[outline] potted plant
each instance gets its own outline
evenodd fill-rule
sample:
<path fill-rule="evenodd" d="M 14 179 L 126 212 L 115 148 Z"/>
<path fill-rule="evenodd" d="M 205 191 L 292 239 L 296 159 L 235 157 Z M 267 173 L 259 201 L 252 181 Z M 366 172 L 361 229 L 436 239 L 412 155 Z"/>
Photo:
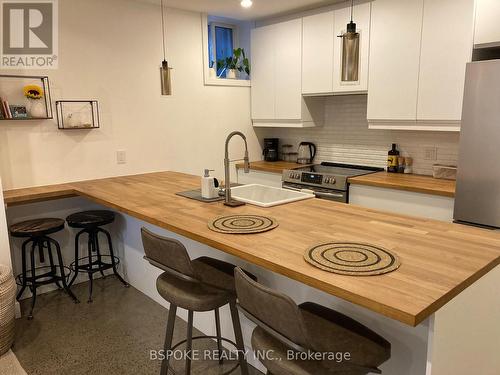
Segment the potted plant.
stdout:
<path fill-rule="evenodd" d="M 219 71 L 222 68 L 220 75 L 221 77 L 224 72 L 227 79 L 237 79 L 237 72 L 245 72 L 248 76 L 250 73 L 250 67 L 249 60 L 246 56 L 243 48 L 238 48 L 233 50 L 233 56 L 222 59 L 217 62 L 217 67 Z"/>
<path fill-rule="evenodd" d="M 216 68 L 215 64 L 216 65 L 214 61 L 210 61 L 209 68 L 209 77 L 212 78 L 216 78 L 217 76 L 217 72 Z"/>
<path fill-rule="evenodd" d="M 46 109 L 45 109 L 44 105 L 41 100 L 44 95 L 43 89 L 36 85 L 28 85 L 23 88 L 24 95 L 28 100 L 29 104 L 28 106 L 28 110 L 30 117 L 35 118 L 43 118 L 47 117 Z"/>

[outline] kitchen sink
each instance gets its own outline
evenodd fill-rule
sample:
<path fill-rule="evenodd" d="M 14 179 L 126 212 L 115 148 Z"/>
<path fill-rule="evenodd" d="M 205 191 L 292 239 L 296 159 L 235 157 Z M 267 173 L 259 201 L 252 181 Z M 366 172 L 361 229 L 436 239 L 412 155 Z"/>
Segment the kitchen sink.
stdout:
<path fill-rule="evenodd" d="M 262 207 L 270 207 L 289 203 L 306 199 L 314 198 L 313 194 L 309 193 L 278 188 L 257 184 L 249 184 L 231 188 L 231 192 L 232 198 L 242 202 Z"/>

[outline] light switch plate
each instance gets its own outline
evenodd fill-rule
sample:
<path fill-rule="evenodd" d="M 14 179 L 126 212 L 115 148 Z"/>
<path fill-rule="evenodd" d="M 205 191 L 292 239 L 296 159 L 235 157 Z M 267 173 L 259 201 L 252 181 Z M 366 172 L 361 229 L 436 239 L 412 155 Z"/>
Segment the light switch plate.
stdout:
<path fill-rule="evenodd" d="M 126 164 L 127 160 L 126 159 L 126 151 L 124 150 L 119 150 L 115 152 L 117 153 L 116 154 L 117 164 Z"/>
<path fill-rule="evenodd" d="M 435 147 L 428 147 L 424 148 L 424 159 L 427 160 L 433 161 L 437 160 L 437 148 Z"/>

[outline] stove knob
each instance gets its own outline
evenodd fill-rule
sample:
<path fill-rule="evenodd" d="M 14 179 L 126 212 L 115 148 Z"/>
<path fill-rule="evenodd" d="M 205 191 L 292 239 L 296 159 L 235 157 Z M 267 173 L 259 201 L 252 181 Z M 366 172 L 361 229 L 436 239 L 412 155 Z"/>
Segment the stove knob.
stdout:
<path fill-rule="evenodd" d="M 324 183 L 327 184 L 329 183 L 330 179 L 327 177 L 324 178 Z"/>
<path fill-rule="evenodd" d="M 329 180 L 330 185 L 331 184 L 335 184 L 336 183 L 336 179 L 333 177 L 332 176 Z"/>

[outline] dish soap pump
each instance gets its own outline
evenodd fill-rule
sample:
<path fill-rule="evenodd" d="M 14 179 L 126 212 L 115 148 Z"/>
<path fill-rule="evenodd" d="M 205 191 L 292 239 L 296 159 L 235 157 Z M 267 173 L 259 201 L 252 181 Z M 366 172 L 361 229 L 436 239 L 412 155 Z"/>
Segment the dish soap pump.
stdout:
<path fill-rule="evenodd" d="M 201 184 L 201 194 L 203 198 L 207 199 L 211 199 L 219 197 L 218 193 L 219 181 L 215 178 L 210 176 L 210 172 L 214 170 L 205 169 L 204 172 L 204 176 L 202 177 Z"/>

